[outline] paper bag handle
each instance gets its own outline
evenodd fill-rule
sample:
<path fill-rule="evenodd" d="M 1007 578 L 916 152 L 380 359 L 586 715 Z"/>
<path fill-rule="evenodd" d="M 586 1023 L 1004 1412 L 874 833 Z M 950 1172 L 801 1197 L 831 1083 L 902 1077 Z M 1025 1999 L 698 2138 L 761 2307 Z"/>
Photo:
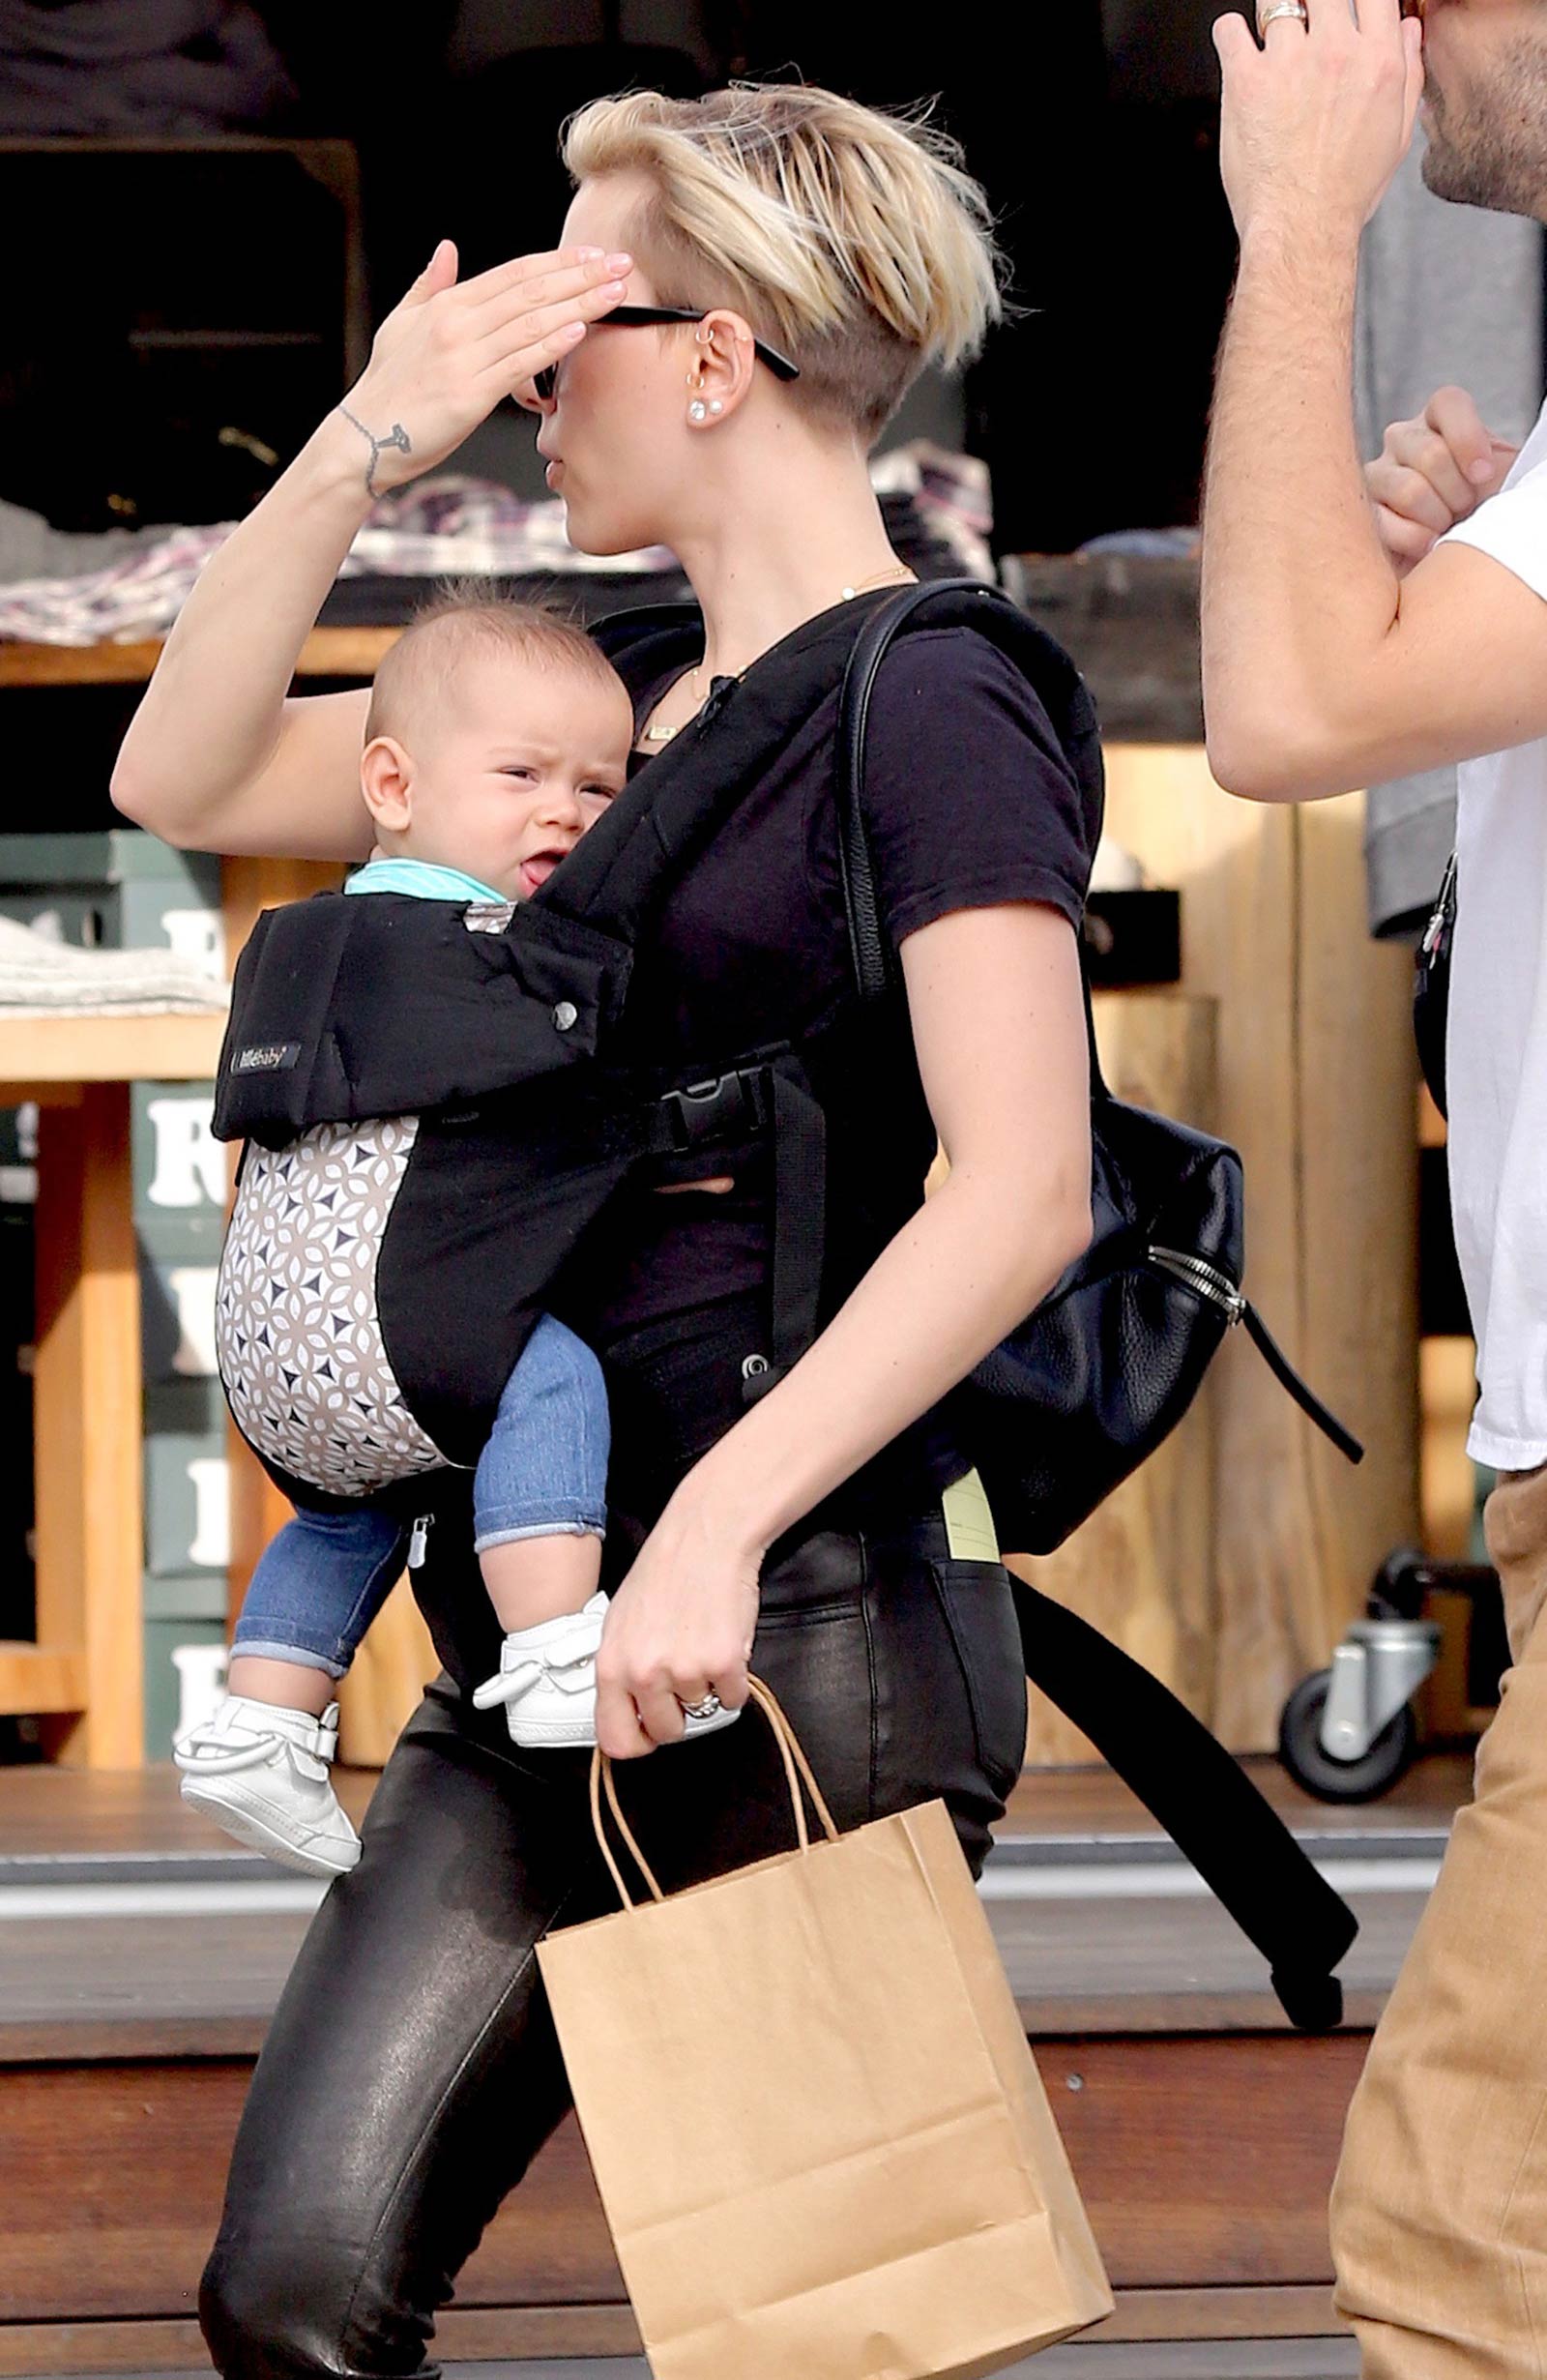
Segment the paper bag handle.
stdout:
<path fill-rule="evenodd" d="M 761 1707 L 774 1734 L 788 1782 L 799 1848 L 807 1851 L 811 1841 L 800 1785 L 803 1780 L 827 1839 L 836 1842 L 840 1835 L 799 1740 L 772 1690 L 756 1676 L 748 1678 L 749 1698 Z M 662 1901 L 667 1897 L 645 1859 L 619 1804 L 612 1760 L 598 1748 L 594 1751 L 590 1774 L 590 1804 L 597 1839 L 625 1909 L 635 1905 L 607 1838 L 601 1807 L 601 1792 L 604 1787 L 608 1807 L 620 1836 L 655 1900 Z"/>

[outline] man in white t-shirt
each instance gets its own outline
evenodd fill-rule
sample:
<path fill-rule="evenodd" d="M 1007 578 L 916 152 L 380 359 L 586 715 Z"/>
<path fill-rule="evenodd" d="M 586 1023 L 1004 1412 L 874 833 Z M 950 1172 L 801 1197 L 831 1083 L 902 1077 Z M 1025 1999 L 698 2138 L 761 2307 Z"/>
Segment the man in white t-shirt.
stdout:
<path fill-rule="evenodd" d="M 1447 1061 L 1456 1236 L 1478 1346 L 1480 1395 L 1470 1445 L 1503 1475 L 1486 1515 L 1489 1544 L 1503 1580 L 1514 1664 L 1434 1895 L 1375 2042 L 1353 2110 L 1332 2209 L 1340 2306 L 1359 2330 L 1366 2380 L 1535 2380 L 1547 2372 L 1547 416 L 1519 454 L 1490 435 L 1462 391 L 1441 391 L 1418 421 L 1395 425 L 1366 475 L 1357 450 L 1352 400 L 1352 333 L 1358 237 L 1405 152 L 1422 98 L 1429 187 L 1453 201 L 1547 220 L 1547 0 L 1261 0 L 1261 45 L 1239 15 L 1215 27 L 1224 76 L 1222 165 L 1241 246 L 1241 275 L 1221 360 L 1205 512 L 1204 661 L 1211 761 L 1223 786 L 1258 801 L 1300 801 L 1459 761 L 1459 887 Z"/>

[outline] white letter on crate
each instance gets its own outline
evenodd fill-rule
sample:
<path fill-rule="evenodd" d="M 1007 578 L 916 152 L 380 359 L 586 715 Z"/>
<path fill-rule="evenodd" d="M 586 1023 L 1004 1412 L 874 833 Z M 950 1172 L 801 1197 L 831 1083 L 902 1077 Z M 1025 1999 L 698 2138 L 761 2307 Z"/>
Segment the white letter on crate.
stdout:
<path fill-rule="evenodd" d="M 188 1559 L 196 1567 L 219 1569 L 228 1566 L 230 1555 L 229 1468 L 225 1457 L 209 1457 L 192 1460 L 186 1466 L 195 1498 L 195 1529 Z"/>
<path fill-rule="evenodd" d="M 218 1372 L 215 1304 L 219 1269 L 214 1267 L 170 1267 L 164 1277 L 176 1308 L 181 1338 L 171 1366 L 179 1375 L 208 1377 Z"/>
<path fill-rule="evenodd" d="M 174 953 L 217 978 L 223 974 L 225 946 L 222 917 L 218 910 L 205 908 L 168 910 L 163 915 L 161 923 L 169 946 Z"/>
<path fill-rule="evenodd" d="M 179 1733 L 186 1732 L 212 1718 L 224 1694 L 228 1655 L 225 1645 L 181 1645 L 172 1649 L 171 1659 L 179 1677 Z"/>
<path fill-rule="evenodd" d="M 223 1206 L 226 1189 L 226 1162 L 224 1150 L 212 1134 L 213 1098 L 163 1098 L 149 1102 L 146 1110 L 155 1134 L 155 1174 L 147 1193 L 151 1204 L 181 1209 L 207 1203 Z"/>

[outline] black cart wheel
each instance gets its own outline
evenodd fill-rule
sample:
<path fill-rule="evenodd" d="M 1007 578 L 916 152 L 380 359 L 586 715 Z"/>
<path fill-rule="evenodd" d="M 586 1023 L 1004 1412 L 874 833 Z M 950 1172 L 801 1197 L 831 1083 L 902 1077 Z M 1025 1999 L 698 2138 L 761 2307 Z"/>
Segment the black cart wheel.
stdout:
<path fill-rule="evenodd" d="M 1327 1802 L 1354 1804 L 1373 1800 L 1388 1790 L 1409 1768 L 1416 1750 L 1416 1726 L 1411 1706 L 1404 1705 L 1359 1759 L 1345 1761 L 1330 1757 L 1320 1743 L 1320 1731 L 1330 1682 L 1330 1670 L 1324 1669 L 1305 1678 L 1286 1702 L 1280 1722 L 1279 1756 L 1292 1777 L 1311 1794 Z"/>

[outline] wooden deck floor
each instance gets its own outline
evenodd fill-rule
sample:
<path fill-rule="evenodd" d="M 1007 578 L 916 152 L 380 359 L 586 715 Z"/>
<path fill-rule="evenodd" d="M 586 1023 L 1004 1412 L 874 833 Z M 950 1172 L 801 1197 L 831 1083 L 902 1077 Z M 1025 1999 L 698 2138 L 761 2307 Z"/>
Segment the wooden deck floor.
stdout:
<path fill-rule="evenodd" d="M 321 1889 L 266 1866 L 180 1802 L 170 1768 L 108 1776 L 40 1765 L 0 1771 L 0 1915 L 22 1887 L 84 1886 L 87 1906 L 29 1916 L 22 1936 L 0 1924 L 0 2054 L 36 2055 L 41 2035 L 66 2028 L 79 2054 L 102 2054 L 121 2026 L 155 2027 L 161 2055 L 254 2050 Z M 1034 2032 L 1277 2026 L 1280 2020 L 1258 1957 L 1218 1906 L 1168 1859 L 1151 1874 L 1144 1864 L 1168 1850 L 1153 1819 L 1105 1771 L 1030 1775 L 1014 1795 L 988 1877 L 991 1915 L 1012 1983 Z M 1464 1761 L 1425 1762 L 1388 1801 L 1354 1811 L 1312 1803 L 1263 1763 L 1273 1798 L 1321 1859 L 1354 1858 L 1347 1873 L 1362 1931 L 1343 1970 L 1351 2022 L 1370 2024 L 1396 1972 L 1468 1774 Z M 1358 1879 L 1384 1850 L 1414 1858 L 1413 1890 L 1359 1890 Z M 340 1793 L 357 1817 L 366 1807 L 374 1776 L 343 1772 Z"/>
<path fill-rule="evenodd" d="M 137 2048 L 167 2055 L 254 2051 L 310 1917 L 306 1879 L 236 1889 L 192 1909 L 155 1885 L 124 1895 L 126 1907 L 0 1924 L 0 2057 L 30 2057 L 68 2047 L 76 2055 L 108 2055 L 132 2027 Z M 1097 1895 L 1082 1871 L 1061 1892 L 1059 1870 L 1014 1880 L 1015 1894 L 988 1901 L 997 1940 L 1029 2029 L 1036 2033 L 1119 2029 L 1136 2035 L 1203 2028 L 1275 2029 L 1282 2023 L 1259 1958 L 1215 1902 L 1202 1895 L 1154 1892 L 1152 1879 L 1123 1869 Z M 1388 1990 L 1427 1894 L 1420 1870 L 1412 1889 L 1349 1893 L 1362 1930 L 1342 1970 L 1351 2022 L 1370 2024 Z"/>
<path fill-rule="evenodd" d="M 1078 2343 L 1051 2350 L 1007 2370 L 1001 2380 L 1356 2380 L 1358 2356 L 1352 2340 L 1327 2339 L 1121 2344 Z M 649 2368 L 643 2358 L 583 2358 L 505 2363 L 464 2363 L 456 2365 L 461 2380 L 650 2380 Z M 187 2373 L 114 2373 L 100 2380 L 187 2380 Z M 71 2380 L 99 2380 L 96 2375 L 73 2375 Z"/>
<path fill-rule="evenodd" d="M 228 1840 L 213 1824 L 185 1808 L 177 1798 L 175 1774 L 164 1764 L 134 1772 L 96 1774 L 50 1764 L 0 1767 L 0 1860 L 21 1856 L 229 1849 Z M 1421 1761 L 1385 1801 L 1359 1807 L 1339 1807 L 1316 1802 L 1294 1785 L 1274 1760 L 1248 1762 L 1249 1771 L 1290 1825 L 1318 1833 L 1361 1835 L 1433 1826 L 1447 1828 L 1456 1807 L 1470 1796 L 1471 1761 L 1462 1755 L 1439 1755 Z M 1104 1768 L 1027 1772 L 1012 1797 L 1002 1833 L 1054 1836 L 1159 1834 L 1156 1823 L 1140 1803 Z M 375 1772 L 339 1770 L 338 1795 L 357 1821 L 369 1802 Z"/>
<path fill-rule="evenodd" d="M 1102 1772 L 1036 1773 L 1018 1788 L 984 1882 L 988 1913 L 1120 2297 L 1101 2337 L 1036 2359 L 1025 2380 L 1342 2380 L 1357 2366 L 1331 2315 L 1325 2207 L 1344 2112 L 1373 2023 L 1416 1924 L 1468 1773 L 1463 1762 L 1429 1762 L 1386 1804 L 1342 1812 L 1306 1801 L 1271 1773 L 1272 1797 L 1355 1904 L 1362 1933 L 1344 1968 L 1350 2025 L 1330 2040 L 1290 2034 L 1254 1954 L 1128 1795 Z M 169 1769 L 117 1777 L 26 1767 L 0 1772 L 0 2132 L 28 2177 L 0 2230 L 0 2375 L 187 2374 L 202 2357 L 190 2303 L 249 2066 L 307 1921 L 313 1888 L 245 1854 L 181 1806 Z M 645 2380 L 634 2330 L 573 2123 L 545 2149 L 526 2188 L 491 2227 L 440 2327 L 444 2354 L 477 2380 Z M 341 1782 L 358 1815 L 375 1780 L 359 1774 Z"/>
<path fill-rule="evenodd" d="M 1416 1828 L 1440 1827 L 1447 1831 L 1456 1809 L 1472 1798 L 1472 1755 L 1440 1752 L 1420 1760 L 1384 1800 L 1363 1806 L 1334 1806 L 1315 1800 L 1296 1785 L 1276 1759 L 1262 1757 L 1242 1764 L 1275 1808 L 1293 1829 L 1319 1834 L 1402 1833 Z M 1104 1767 L 1026 1772 L 1012 1796 L 1002 1832 L 1014 1835 L 1159 1834 L 1157 1823 L 1130 1792 Z M 4 1803 L 0 1796 L 0 1840 L 4 1831 Z"/>

